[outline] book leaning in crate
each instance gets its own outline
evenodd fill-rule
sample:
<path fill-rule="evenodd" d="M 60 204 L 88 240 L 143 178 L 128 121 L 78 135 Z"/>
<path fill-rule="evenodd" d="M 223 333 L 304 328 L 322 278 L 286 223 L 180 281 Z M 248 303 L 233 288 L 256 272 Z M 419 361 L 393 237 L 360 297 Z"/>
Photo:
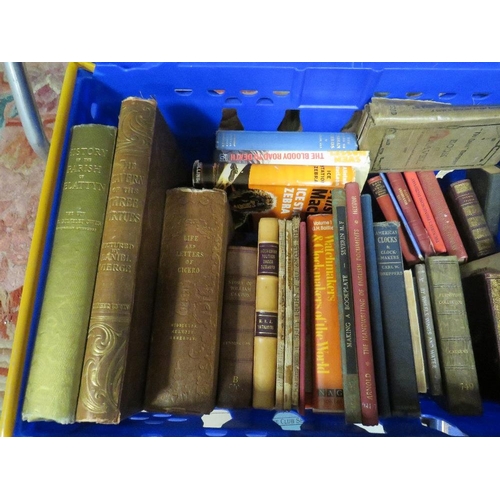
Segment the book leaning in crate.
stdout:
<path fill-rule="evenodd" d="M 292 314 L 282 314 L 283 302 L 276 297 L 276 308 L 256 307 L 258 290 L 266 287 L 266 277 L 278 275 L 280 250 L 278 232 L 272 240 L 258 241 L 244 231 L 256 234 L 262 221 L 298 218 L 303 222 L 319 214 L 332 214 L 332 191 L 357 184 L 355 168 L 347 166 L 247 165 L 240 170 L 232 164 L 196 164 L 193 168 L 194 187 L 168 188 L 163 221 L 163 239 L 157 238 L 162 257 L 158 257 L 155 302 L 151 307 L 150 356 L 143 354 L 141 384 L 133 398 L 142 402 L 130 409 L 121 407 L 110 416 L 99 417 L 103 401 L 116 407 L 127 395 L 133 374 L 122 356 L 107 361 L 105 382 L 98 384 L 92 398 L 65 394 L 60 388 L 69 385 L 67 374 L 56 368 L 50 371 L 59 383 L 38 385 L 30 376 L 23 414 L 25 420 L 53 420 L 65 423 L 84 421 L 115 423 L 142 409 L 168 413 L 208 413 L 220 403 L 232 408 L 252 408 L 258 365 L 254 347 L 258 338 L 267 359 L 278 356 L 277 343 L 281 320 L 299 351 L 282 366 L 280 388 L 291 382 L 292 394 L 286 409 L 345 413 L 347 423 L 377 424 L 377 380 L 372 355 L 359 357 L 375 348 L 371 340 L 368 287 L 355 288 L 368 277 L 363 265 L 367 258 L 359 229 L 361 204 L 348 202 L 344 208 L 356 221 L 343 232 L 329 230 L 333 219 L 318 222 L 322 240 L 308 235 L 308 245 L 290 246 L 290 264 L 285 266 L 284 282 L 291 279 L 290 288 L 297 291 L 304 282 L 309 283 L 309 294 L 300 295 L 301 301 L 292 302 Z M 497 351 L 498 304 L 495 276 L 500 272 L 500 259 L 494 250 L 486 256 L 461 264 L 455 255 L 425 255 L 430 301 L 419 313 L 434 324 L 433 335 L 428 344 L 436 346 L 440 363 L 431 364 L 441 370 L 441 391 L 434 388 L 432 393 L 453 413 L 480 414 L 482 393 L 491 398 L 492 390 L 480 390 L 484 374 L 494 370 L 496 357 L 485 359 L 474 350 L 477 321 L 469 323 L 467 299 L 460 277 L 469 265 L 478 266 L 470 274 L 484 274 L 482 289 L 489 299 L 487 335 Z M 415 395 L 427 391 L 426 384 L 416 384 L 417 373 L 408 379 L 406 392 L 391 400 L 385 415 L 416 415 Z M 85 388 L 89 381 L 99 382 L 97 376 L 87 376 L 85 385 L 81 382 L 85 343 L 94 337 L 88 332 L 73 359 L 71 387 Z M 341 316 L 353 309 L 353 322 L 335 319 L 340 334 L 333 339 L 323 335 L 330 327 L 321 309 L 327 301 Z M 336 267 L 344 261 L 337 257 L 341 236 L 346 239 L 351 259 L 359 259 L 359 264 L 349 266 L 351 286 L 337 280 L 344 274 Z M 393 221 L 395 229 L 387 242 L 379 241 L 379 258 L 389 254 L 401 260 L 399 222 Z M 276 410 L 277 359 L 273 359 L 271 372 L 265 364 L 271 397 L 261 407 Z M 342 383 L 348 372 L 341 354 L 356 344 L 357 362 L 349 365 L 349 380 L 353 380 L 353 367 L 358 376 L 355 390 Z M 127 328 L 102 328 L 101 348 L 114 344 Z M 39 408 L 40 394 L 43 400 L 61 400 L 65 411 L 63 418 Z M 254 189 L 270 193 L 271 204 L 255 210 L 252 197 Z M 407 295 L 401 293 L 402 307 L 395 311 L 413 332 Z M 102 264 L 126 254 L 115 246 L 100 249 Z M 332 290 L 329 296 L 316 291 L 314 277 L 323 274 L 326 282 L 318 287 Z M 78 417 L 77 407 L 86 401 L 95 416 Z M 35 347 L 31 366 L 44 365 L 44 355 Z M 335 386 L 324 386 L 325 374 L 337 370 Z M 80 321 L 88 326 L 92 290 L 86 294 L 87 316 Z M 290 205 L 283 210 L 286 189 L 294 190 Z M 223 319 L 228 313 L 237 320 L 230 328 Z M 430 369 L 430 354 L 422 343 L 421 352 L 426 352 L 427 375 Z M 415 357 L 409 356 L 409 364 L 399 370 L 415 369 Z M 360 399 L 352 410 L 351 389 Z M 210 182 L 204 186 L 201 171 L 209 174 Z M 113 218 L 130 219 L 123 209 Z M 126 353 L 136 345 L 129 335 Z M 408 349 L 419 335 L 408 336 Z M 445 303 L 453 308 L 443 311 L 437 306 Z M 396 387 L 389 386 L 389 395 L 394 398 Z M 95 271 L 100 267 L 94 249 Z M 353 301 L 362 290 L 364 300 Z M 247 321 L 253 311 L 258 321 Z M 398 274 L 399 286 L 404 283 L 403 274 Z M 44 339 L 57 346 L 59 339 L 48 339 Z M 359 408 L 371 411 L 365 418 Z M 140 173 L 128 178 L 140 181 Z M 331 406 L 315 403 L 331 400 Z M 461 332 L 450 339 L 449 331 Z M 445 324 L 451 315 L 455 324 Z M 416 279 L 415 268 L 407 264 Z M 194 363 L 186 370 L 188 358 Z M 457 364 L 468 369 L 456 371 Z M 234 251 L 245 247 L 254 251 Z M 387 358 L 397 364 L 397 356 Z M 241 192 L 251 195 L 246 201 Z M 118 196 L 126 201 L 131 196 Z"/>

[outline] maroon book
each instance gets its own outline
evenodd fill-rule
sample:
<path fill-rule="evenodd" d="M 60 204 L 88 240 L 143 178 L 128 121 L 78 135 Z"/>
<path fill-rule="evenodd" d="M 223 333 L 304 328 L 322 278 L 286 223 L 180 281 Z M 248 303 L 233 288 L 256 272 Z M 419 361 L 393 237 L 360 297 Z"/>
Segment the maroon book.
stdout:
<path fill-rule="evenodd" d="M 347 225 L 353 297 L 353 306 L 355 322 L 356 344 L 360 385 L 362 424 L 367 425 L 378 425 L 378 409 L 376 391 L 375 374 L 369 311 L 367 276 L 363 226 L 359 185 L 355 182 L 350 182 L 345 184 L 346 199 Z"/>
<path fill-rule="evenodd" d="M 468 260 L 468 256 L 446 200 L 436 177 L 433 171 L 419 171 L 417 174 L 427 199 L 430 206 L 449 255 L 455 255 L 460 263 L 464 263 Z"/>
<path fill-rule="evenodd" d="M 378 175 L 373 177 L 369 178 L 367 182 L 371 190 L 375 200 L 380 208 L 386 221 L 394 221 L 401 222 L 388 192 L 380 175 Z M 399 230 L 401 249 L 406 263 L 410 265 L 420 262 L 418 255 L 415 252 L 403 228 L 402 224 L 400 224 Z"/>
<path fill-rule="evenodd" d="M 299 228 L 299 233 L 300 287 L 300 359 L 299 363 L 300 367 L 299 390 L 299 413 L 303 415 L 305 413 L 306 401 L 306 344 L 308 308 L 307 265 L 307 238 L 306 221 L 301 221 Z"/>
<path fill-rule="evenodd" d="M 436 255 L 432 246 L 430 238 L 426 230 L 419 213 L 403 175 L 401 172 L 387 172 L 387 177 L 396 197 L 400 207 L 417 242 L 421 250 L 425 256 Z"/>

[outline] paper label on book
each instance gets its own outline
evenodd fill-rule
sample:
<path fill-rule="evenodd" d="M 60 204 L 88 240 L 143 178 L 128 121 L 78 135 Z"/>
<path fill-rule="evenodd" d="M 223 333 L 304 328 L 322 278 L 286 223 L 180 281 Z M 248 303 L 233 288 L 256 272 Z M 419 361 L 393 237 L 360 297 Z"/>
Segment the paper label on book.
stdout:
<path fill-rule="evenodd" d="M 256 314 L 256 324 L 255 335 L 260 336 L 273 337 L 277 337 L 277 332 L 278 314 L 271 312 L 267 312 L 258 311 Z"/>
<path fill-rule="evenodd" d="M 258 264 L 258 274 L 263 275 L 278 276 L 278 245 L 275 243 L 269 243 L 263 242 L 259 243 Z"/>

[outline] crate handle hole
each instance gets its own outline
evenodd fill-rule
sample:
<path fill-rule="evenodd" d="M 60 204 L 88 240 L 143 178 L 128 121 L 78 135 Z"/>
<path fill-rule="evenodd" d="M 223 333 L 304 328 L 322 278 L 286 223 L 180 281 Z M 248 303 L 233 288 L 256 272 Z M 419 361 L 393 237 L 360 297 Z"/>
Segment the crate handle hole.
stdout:
<path fill-rule="evenodd" d="M 230 97 L 226 99 L 225 103 L 228 104 L 237 104 L 235 105 L 241 104 L 241 100 L 239 98 L 235 97 Z"/>
<path fill-rule="evenodd" d="M 242 95 L 249 96 L 253 96 L 257 94 L 258 92 L 258 90 L 240 90 L 240 92 Z"/>
<path fill-rule="evenodd" d="M 223 89 L 210 89 L 209 91 L 208 89 L 208 94 L 214 96 L 219 96 L 224 95 L 226 91 Z"/>
<path fill-rule="evenodd" d="M 384 98 L 389 96 L 390 94 L 390 92 L 375 92 L 373 95 L 373 97 L 380 98 Z"/>
<path fill-rule="evenodd" d="M 188 96 L 192 94 L 193 90 L 191 89 L 175 89 L 175 91 L 178 95 L 183 96 Z"/>
<path fill-rule="evenodd" d="M 273 99 L 267 98 L 261 98 L 257 100 L 257 105 L 272 105 L 274 104 L 272 100 Z"/>
<path fill-rule="evenodd" d="M 407 92 L 406 95 L 407 98 L 412 99 L 416 99 L 422 96 L 424 94 L 421 92 Z"/>
<path fill-rule="evenodd" d="M 488 93 L 473 93 L 472 95 L 472 99 L 475 101 L 478 101 L 483 100 L 490 96 L 490 94 Z"/>
<path fill-rule="evenodd" d="M 288 96 L 290 93 L 290 91 L 284 90 L 274 90 L 273 93 L 274 95 L 282 97 L 284 96 Z"/>
<path fill-rule="evenodd" d="M 452 92 L 442 92 L 444 93 L 439 93 L 438 95 L 441 100 L 451 100 L 455 98 L 457 94 Z"/>

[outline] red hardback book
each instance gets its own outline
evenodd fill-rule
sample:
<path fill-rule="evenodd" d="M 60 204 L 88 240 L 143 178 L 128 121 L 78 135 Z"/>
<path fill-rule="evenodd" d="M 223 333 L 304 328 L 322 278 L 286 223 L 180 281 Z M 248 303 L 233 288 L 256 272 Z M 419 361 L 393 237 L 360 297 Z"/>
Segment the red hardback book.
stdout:
<path fill-rule="evenodd" d="M 387 221 L 394 221 L 401 222 L 388 192 L 380 175 L 377 175 L 368 179 L 367 182 L 373 194 L 375 199 Z M 420 260 L 410 244 L 401 224 L 400 225 L 399 230 L 401 247 L 404 259 L 410 265 L 420 262 Z"/>
<path fill-rule="evenodd" d="M 415 171 L 404 172 L 404 177 L 423 224 L 428 234 L 435 253 L 440 254 L 446 253 L 446 247 L 427 199 L 417 174 Z"/>
<path fill-rule="evenodd" d="M 435 251 L 432 247 L 430 238 L 425 228 L 414 201 L 409 190 L 402 172 L 387 172 L 387 178 L 394 192 L 401 209 L 404 214 L 416 240 L 421 250 L 425 256 L 435 255 Z"/>
<path fill-rule="evenodd" d="M 363 226 L 359 185 L 355 182 L 350 182 L 345 184 L 346 198 L 347 226 L 349 246 L 350 263 L 352 279 L 353 305 L 355 322 L 356 342 L 359 375 L 362 418 L 362 425 L 378 425 L 378 409 L 376 391 L 375 373 L 370 323 L 366 264 Z"/>
<path fill-rule="evenodd" d="M 421 185 L 429 204 L 446 247 L 447 253 L 451 255 L 455 255 L 460 263 L 464 263 L 468 260 L 468 256 L 446 200 L 436 177 L 433 171 L 419 171 L 417 174 Z"/>

